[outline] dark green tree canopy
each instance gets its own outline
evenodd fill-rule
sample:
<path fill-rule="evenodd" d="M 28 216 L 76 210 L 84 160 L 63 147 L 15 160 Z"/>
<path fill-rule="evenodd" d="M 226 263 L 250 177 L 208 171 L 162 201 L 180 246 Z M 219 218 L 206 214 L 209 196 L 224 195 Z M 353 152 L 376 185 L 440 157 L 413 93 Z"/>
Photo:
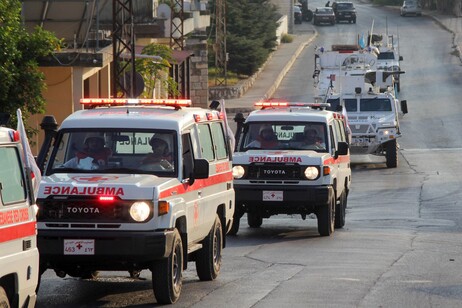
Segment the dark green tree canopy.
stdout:
<path fill-rule="evenodd" d="M 51 33 L 40 28 L 36 28 L 33 33 L 27 33 L 21 22 L 21 2 L 18 0 L 1 0 L 0 5 L 0 99 L 1 112 L 7 112 L 12 116 L 12 120 L 16 118 L 16 109 L 21 108 L 24 118 L 28 118 L 30 114 L 42 113 L 44 110 L 45 102 L 41 92 L 45 89 L 44 76 L 38 69 L 37 59 L 51 54 L 59 45 L 59 40 Z"/>
<path fill-rule="evenodd" d="M 277 44 L 276 30 L 278 26 L 277 22 L 280 17 L 276 7 L 268 0 L 226 0 L 227 51 L 229 56 L 227 69 L 238 74 L 250 75 L 256 72 L 266 60 Z M 212 1 L 211 5 L 214 10 L 214 1 Z"/>

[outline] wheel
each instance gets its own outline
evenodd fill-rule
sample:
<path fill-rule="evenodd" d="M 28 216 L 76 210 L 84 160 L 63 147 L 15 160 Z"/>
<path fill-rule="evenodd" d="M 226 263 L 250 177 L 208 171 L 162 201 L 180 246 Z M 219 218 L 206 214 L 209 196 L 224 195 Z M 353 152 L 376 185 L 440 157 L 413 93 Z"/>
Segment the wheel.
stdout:
<path fill-rule="evenodd" d="M 130 278 L 137 279 L 141 276 L 140 275 L 141 271 L 139 270 L 131 270 L 129 271 L 130 277 Z"/>
<path fill-rule="evenodd" d="M 182 286 L 183 254 L 183 247 L 180 235 L 177 229 L 175 229 L 173 239 L 172 250 L 169 256 L 165 259 L 154 262 L 152 276 L 153 289 L 156 299 L 159 304 L 171 304 L 176 302 L 179 298 L 181 292 Z"/>
<path fill-rule="evenodd" d="M 198 253 L 196 260 L 196 269 L 198 276 L 201 281 L 207 281 L 214 280 L 218 275 L 220 271 L 221 267 L 222 260 L 223 238 L 223 233 L 222 226 L 220 218 L 216 215 L 215 221 L 213 226 L 203 243 L 203 247 Z"/>
<path fill-rule="evenodd" d="M 329 236 L 334 232 L 335 210 L 335 198 L 336 197 L 332 196 L 326 205 L 322 206 L 323 207 L 318 208 L 316 215 L 317 215 L 318 227 L 318 232 L 319 232 L 321 236 Z"/>
<path fill-rule="evenodd" d="M 86 271 L 82 273 L 81 276 L 82 279 L 96 279 L 98 277 L 99 273 L 98 271 Z"/>
<path fill-rule="evenodd" d="M 247 215 L 248 225 L 252 228 L 259 228 L 262 224 L 262 217 L 256 213 L 252 212 L 248 212 Z"/>
<path fill-rule="evenodd" d="M 398 150 L 397 143 L 396 139 L 387 142 L 386 147 L 386 164 L 387 168 L 396 168 L 398 164 Z"/>
<path fill-rule="evenodd" d="M 342 193 L 338 204 L 336 202 L 335 215 L 335 228 L 343 228 L 345 224 L 346 209 L 347 203 L 347 196 L 346 191 L 345 189 Z"/>
<path fill-rule="evenodd" d="M 0 307 L 5 308 L 10 308 L 10 303 L 8 298 L 6 292 L 3 287 L 0 287 Z"/>

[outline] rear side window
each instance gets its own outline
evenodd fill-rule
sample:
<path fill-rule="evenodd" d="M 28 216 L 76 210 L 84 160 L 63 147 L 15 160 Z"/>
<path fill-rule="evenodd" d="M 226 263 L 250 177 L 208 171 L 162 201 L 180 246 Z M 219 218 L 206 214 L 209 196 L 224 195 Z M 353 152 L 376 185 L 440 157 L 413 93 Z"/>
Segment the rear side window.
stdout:
<path fill-rule="evenodd" d="M 18 150 L 16 147 L 2 147 L 0 150 L 0 193 L 3 205 L 5 205 L 25 201 L 27 194 L 25 187 L 25 181 L 23 176 L 22 167 Z"/>
<path fill-rule="evenodd" d="M 211 124 L 211 128 L 213 139 L 214 146 L 217 157 L 217 159 L 223 159 L 227 158 L 228 154 L 225 138 L 224 134 L 223 127 L 220 123 L 216 122 Z"/>
<path fill-rule="evenodd" d="M 199 132 L 200 146 L 201 146 L 200 150 L 203 158 L 207 159 L 209 161 L 213 161 L 215 158 L 210 128 L 208 124 L 202 124 L 198 126 Z"/>

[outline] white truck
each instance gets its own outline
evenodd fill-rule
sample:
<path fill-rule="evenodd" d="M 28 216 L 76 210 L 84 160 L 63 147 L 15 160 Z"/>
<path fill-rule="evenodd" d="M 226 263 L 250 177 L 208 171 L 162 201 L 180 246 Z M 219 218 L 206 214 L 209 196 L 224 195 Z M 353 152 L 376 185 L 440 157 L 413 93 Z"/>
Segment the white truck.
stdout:
<path fill-rule="evenodd" d="M 318 231 L 321 236 L 329 236 L 334 232 L 334 228 L 342 228 L 345 223 L 345 212 L 351 181 L 350 157 L 348 147 L 345 118 L 339 113 L 324 110 L 325 105 L 301 103 L 273 102 L 256 103 L 262 109 L 251 112 L 245 120 L 238 125 L 237 132 L 238 145 L 233 157 L 233 165 L 234 185 L 236 193 L 236 206 L 233 227 L 230 233 L 235 235 L 238 231 L 240 218 L 246 213 L 249 227 L 256 228 L 261 226 L 264 218 L 279 214 L 299 214 L 304 219 L 313 212 L 317 217 Z"/>
<path fill-rule="evenodd" d="M 32 184 L 30 170 L 26 168 L 18 131 L 4 127 L 0 127 L 0 307 L 34 307 L 36 302 L 36 290 L 38 282 L 39 266 L 39 253 L 37 247 L 37 234 L 35 201 Z"/>
<path fill-rule="evenodd" d="M 158 303 L 169 304 L 178 301 L 182 287 L 182 273 L 189 261 L 195 261 L 199 280 L 214 280 L 220 272 L 222 260 L 222 250 L 226 243 L 225 236 L 232 225 L 234 210 L 234 196 L 231 155 L 222 114 L 216 110 L 192 107 L 190 100 L 81 99 L 84 109 L 72 114 L 64 120 L 56 134 L 50 152 L 46 149 L 40 152 L 48 158 L 38 157 L 39 162 L 46 161 L 37 201 L 39 207 L 38 224 L 38 245 L 40 252 L 40 270 L 53 269 L 59 277 L 69 276 L 93 279 L 100 270 L 127 270 L 132 277 L 138 277 L 142 269 L 152 270 L 153 291 Z M 91 147 L 99 141 L 104 148 L 96 155 Z"/>

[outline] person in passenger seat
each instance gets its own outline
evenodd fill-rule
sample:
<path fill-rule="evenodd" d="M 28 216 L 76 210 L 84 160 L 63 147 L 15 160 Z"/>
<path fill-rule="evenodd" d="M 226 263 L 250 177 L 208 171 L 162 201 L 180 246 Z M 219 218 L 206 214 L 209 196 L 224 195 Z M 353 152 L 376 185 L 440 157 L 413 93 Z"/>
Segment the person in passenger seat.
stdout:
<path fill-rule="evenodd" d="M 168 146 L 168 143 L 164 140 L 155 136 L 150 139 L 149 143 L 152 149 L 152 153 L 150 153 L 142 160 L 141 164 L 145 165 L 148 164 L 159 164 L 166 169 L 173 169 L 172 162 L 172 156 Z"/>
<path fill-rule="evenodd" d="M 325 143 L 324 143 L 322 138 L 318 136 L 316 129 L 307 127 L 305 127 L 304 132 L 304 136 L 303 145 L 306 145 L 307 147 L 324 148 L 325 148 Z"/>

